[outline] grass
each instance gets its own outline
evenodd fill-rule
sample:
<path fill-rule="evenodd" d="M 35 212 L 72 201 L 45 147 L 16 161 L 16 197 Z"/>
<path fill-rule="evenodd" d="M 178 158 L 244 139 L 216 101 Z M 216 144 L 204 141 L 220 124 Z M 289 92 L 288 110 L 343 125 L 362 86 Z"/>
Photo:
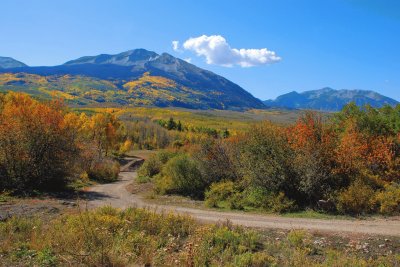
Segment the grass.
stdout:
<path fill-rule="evenodd" d="M 280 214 L 284 217 L 300 218 L 319 219 L 329 220 L 336 219 L 354 219 L 354 217 L 347 215 L 330 214 L 313 210 L 309 209 L 307 209 L 307 210 L 295 212 L 291 212 Z"/>
<path fill-rule="evenodd" d="M 10 192 L 5 191 L 1 193 L 0 194 L 0 204 L 3 203 L 9 202 L 9 201 L 13 200 L 13 197 L 12 197 Z"/>
<path fill-rule="evenodd" d="M 125 152 L 126 156 L 131 157 L 137 157 L 146 160 L 152 155 L 158 152 L 156 151 L 158 150 L 148 150 L 142 149 L 144 150 L 132 150 L 126 153 Z"/>
<path fill-rule="evenodd" d="M 216 225 L 206 225 L 198 223 L 189 217 L 167 213 L 159 214 L 151 210 L 132 208 L 122 211 L 107 206 L 93 211 L 84 211 L 77 214 L 64 215 L 51 221 L 45 221 L 39 218 L 20 218 L 16 217 L 0 223 L 0 257 L 4 266 L 62 266 L 66 265 L 113 266 L 141 265 L 150 266 L 395 266 L 400 264 L 400 257 L 396 249 L 393 254 L 383 255 L 382 251 L 372 257 L 356 250 L 352 251 L 343 246 L 335 247 L 326 242 L 321 245 L 322 239 L 318 239 L 307 232 L 295 230 L 281 234 L 265 233 L 232 226 L 229 222 Z"/>

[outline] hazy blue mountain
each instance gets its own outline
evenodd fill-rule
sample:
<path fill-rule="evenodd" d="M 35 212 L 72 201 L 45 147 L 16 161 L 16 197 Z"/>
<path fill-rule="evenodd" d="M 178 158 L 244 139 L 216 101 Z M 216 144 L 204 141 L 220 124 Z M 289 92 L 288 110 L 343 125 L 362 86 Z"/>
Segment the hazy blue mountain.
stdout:
<path fill-rule="evenodd" d="M 27 65 L 10 57 L 1 57 L 0 55 L 0 68 L 7 69 L 11 68 L 26 67 Z"/>
<path fill-rule="evenodd" d="M 280 96 L 273 100 L 267 100 L 263 103 L 268 107 L 282 108 L 297 109 L 309 109 L 327 111 L 337 111 L 342 109 L 344 105 L 353 102 L 360 106 L 368 104 L 374 107 L 380 107 L 384 105 L 395 105 L 400 103 L 392 98 L 390 98 L 373 91 L 363 90 L 346 90 L 348 89 L 336 90 L 328 87 L 323 89 L 307 91 L 300 93 L 294 91 Z"/>
<path fill-rule="evenodd" d="M 102 54 L 97 56 L 87 56 L 69 61 L 62 65 L 50 67 L 29 67 L 13 68 L 5 70 L 0 69 L 0 73 L 5 72 L 32 74 L 42 76 L 51 81 L 51 85 L 48 90 L 57 90 L 68 94 L 79 94 L 74 96 L 78 103 L 92 103 L 97 100 L 101 103 L 116 103 L 120 104 L 170 106 L 204 109 L 210 108 L 221 109 L 237 109 L 264 108 L 262 101 L 256 98 L 239 86 L 223 77 L 165 53 L 160 55 L 154 52 L 143 49 L 135 49 L 115 55 Z M 81 96 L 75 87 L 74 91 L 69 92 L 57 79 L 65 75 L 69 75 L 86 78 L 80 79 L 83 91 Z M 38 79 L 30 76 L 30 82 L 26 82 L 27 76 L 20 76 L 17 83 L 20 89 L 26 87 L 32 88 L 39 85 L 34 82 Z M 89 84 L 102 84 L 101 89 L 91 93 L 98 95 L 90 101 L 86 101 L 89 94 L 90 86 L 84 86 L 89 76 L 92 80 Z M 0 90 L 10 90 L 16 81 L 8 81 Z M 104 96 L 100 95 L 99 91 L 103 92 Z"/>

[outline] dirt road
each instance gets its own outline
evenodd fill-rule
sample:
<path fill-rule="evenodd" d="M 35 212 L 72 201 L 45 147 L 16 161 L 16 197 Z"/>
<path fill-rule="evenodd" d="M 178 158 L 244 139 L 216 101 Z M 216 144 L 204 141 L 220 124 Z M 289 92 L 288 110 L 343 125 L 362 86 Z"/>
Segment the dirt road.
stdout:
<path fill-rule="evenodd" d="M 99 185 L 89 188 L 88 193 L 88 208 L 94 208 L 106 205 L 110 205 L 117 208 L 138 207 L 146 207 L 155 209 L 159 211 L 171 211 L 183 214 L 187 214 L 203 222 L 215 222 L 229 220 L 234 224 L 250 227 L 260 228 L 293 229 L 304 229 L 313 231 L 330 232 L 338 232 L 358 234 L 374 234 L 381 235 L 400 236 L 400 219 L 382 219 L 360 220 L 333 220 L 313 219 L 291 218 L 276 216 L 247 214 L 238 212 L 222 212 L 182 207 L 150 204 L 145 202 L 139 195 L 129 193 L 125 188 L 136 178 L 137 174 L 135 171 L 120 172 L 120 180 L 114 183 Z"/>

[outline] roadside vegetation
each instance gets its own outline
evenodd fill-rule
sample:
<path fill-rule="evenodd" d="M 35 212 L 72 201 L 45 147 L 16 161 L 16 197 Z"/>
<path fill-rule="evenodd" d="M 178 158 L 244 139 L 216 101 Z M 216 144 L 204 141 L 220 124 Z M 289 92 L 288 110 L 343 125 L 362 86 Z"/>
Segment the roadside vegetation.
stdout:
<path fill-rule="evenodd" d="M 352 249 L 337 248 L 326 243 L 323 238 L 314 241 L 312 235 L 300 230 L 295 230 L 274 239 L 263 233 L 233 226 L 228 223 L 216 225 L 201 225 L 189 217 L 167 214 L 161 214 L 148 210 L 131 208 L 120 211 L 107 206 L 93 211 L 61 216 L 49 222 L 39 218 L 30 219 L 14 217 L 6 222 L 0 222 L 0 257 L 3 265 L 36 266 L 127 266 L 133 265 L 152 266 L 343 266 L 397 266 L 400 261 L 399 255 L 393 254 L 369 257 Z"/>
<path fill-rule="evenodd" d="M 186 145 L 180 149 L 171 149 L 152 156 L 139 170 L 139 176 L 154 182 L 156 194 L 178 194 L 197 199 L 204 199 L 206 205 L 210 207 L 246 210 L 261 210 L 281 213 L 312 209 L 334 214 L 347 214 L 354 215 L 379 213 L 385 215 L 394 215 L 400 213 L 400 105 L 395 108 L 387 106 L 377 110 L 368 106 L 360 108 L 350 103 L 340 112 L 328 118 L 324 118 L 318 113 L 306 112 L 293 125 L 279 125 L 267 121 L 253 125 L 250 130 L 224 137 L 206 138 L 193 144 Z"/>

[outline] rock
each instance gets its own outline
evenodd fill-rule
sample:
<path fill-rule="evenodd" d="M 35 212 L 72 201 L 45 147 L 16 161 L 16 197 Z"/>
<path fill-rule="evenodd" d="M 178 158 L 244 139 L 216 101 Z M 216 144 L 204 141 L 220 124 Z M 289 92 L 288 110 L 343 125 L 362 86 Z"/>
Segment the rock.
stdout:
<path fill-rule="evenodd" d="M 381 244 L 377 247 L 382 248 L 386 247 L 386 244 Z"/>

